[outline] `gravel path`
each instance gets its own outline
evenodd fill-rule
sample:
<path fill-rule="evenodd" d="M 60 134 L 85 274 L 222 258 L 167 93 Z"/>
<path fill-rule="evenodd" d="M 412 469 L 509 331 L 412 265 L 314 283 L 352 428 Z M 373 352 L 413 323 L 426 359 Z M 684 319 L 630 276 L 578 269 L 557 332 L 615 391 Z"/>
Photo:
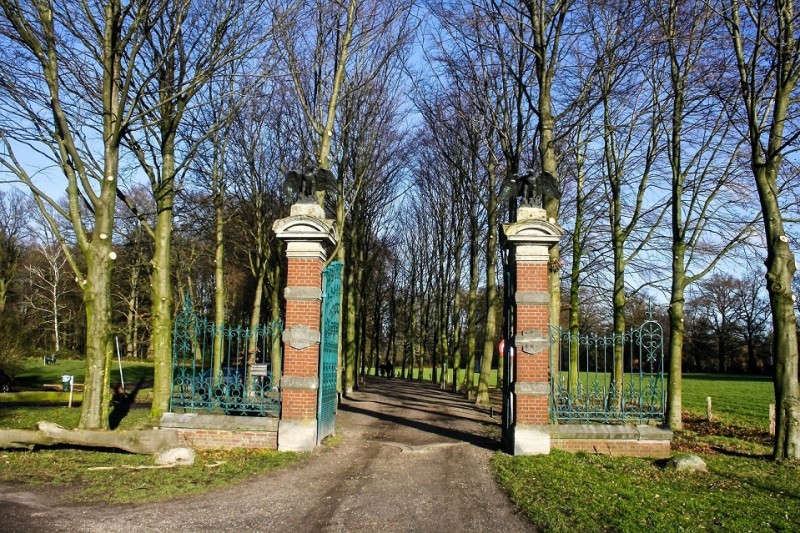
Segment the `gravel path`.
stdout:
<path fill-rule="evenodd" d="M 0 530 L 32 532 L 63 531 L 131 532 L 146 531 L 174 531 L 369 532 L 532 531 L 531 527 L 519 514 L 493 480 L 487 463 L 498 443 L 486 435 L 499 432 L 497 418 L 458 397 L 425 384 L 368 378 L 363 389 L 344 401 L 337 415 L 337 427 L 344 440 L 339 446 L 317 449 L 311 458 L 287 469 L 226 489 L 199 496 L 143 505 L 54 505 L 40 494 L 19 491 L 19 487 L 0 487 Z"/>

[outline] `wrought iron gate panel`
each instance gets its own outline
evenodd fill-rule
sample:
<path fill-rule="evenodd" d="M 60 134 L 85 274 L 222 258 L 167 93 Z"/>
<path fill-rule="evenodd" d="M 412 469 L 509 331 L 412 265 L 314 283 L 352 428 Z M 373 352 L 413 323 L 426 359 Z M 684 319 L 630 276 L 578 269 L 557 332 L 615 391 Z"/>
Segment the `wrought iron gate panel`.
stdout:
<path fill-rule="evenodd" d="M 199 412 L 235 415 L 264 415 L 277 416 L 280 409 L 280 393 L 274 383 L 271 353 L 275 336 L 280 336 L 283 324 L 279 321 L 261 326 L 252 331 L 248 328 L 234 327 L 217 328 L 212 321 L 198 316 L 187 298 L 183 308 L 178 314 L 174 322 L 173 335 L 172 391 L 170 405 L 170 412 Z M 217 366 L 214 361 L 214 341 L 218 336 L 223 339 L 222 350 Z"/>
<path fill-rule="evenodd" d="M 653 306 L 649 305 L 645 322 L 637 328 L 632 328 L 621 335 L 610 334 L 606 336 L 575 334 L 557 327 L 551 327 L 551 350 L 558 354 L 553 374 L 551 396 L 551 417 L 559 423 L 629 423 L 664 422 L 666 410 L 666 397 L 662 326 L 654 319 Z M 621 346 L 624 359 L 622 380 L 614 379 L 614 352 L 616 346 Z"/>
<path fill-rule="evenodd" d="M 337 384 L 340 313 L 341 280 L 342 276 L 342 262 L 334 261 L 323 270 L 323 289 L 319 375 L 319 387 L 317 417 L 317 439 L 319 444 L 326 436 L 333 434 L 335 430 L 335 417 L 337 398 Z"/>

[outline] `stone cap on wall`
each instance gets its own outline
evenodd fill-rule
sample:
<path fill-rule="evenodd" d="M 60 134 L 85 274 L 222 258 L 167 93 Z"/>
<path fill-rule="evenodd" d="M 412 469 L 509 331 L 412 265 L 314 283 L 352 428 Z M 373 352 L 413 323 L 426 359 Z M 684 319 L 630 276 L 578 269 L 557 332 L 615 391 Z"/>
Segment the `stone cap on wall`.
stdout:
<path fill-rule="evenodd" d="M 200 429 L 223 430 L 266 431 L 276 431 L 278 426 L 276 417 L 256 417 L 186 413 L 164 413 L 160 422 L 160 427 L 175 429 L 179 428 Z"/>
<path fill-rule="evenodd" d="M 334 221 L 331 219 L 322 219 L 306 215 L 295 215 L 282 219 L 276 220 L 273 225 L 273 230 L 280 239 L 285 240 L 318 241 L 326 241 L 332 244 L 335 242 L 333 231 Z"/>
<path fill-rule="evenodd" d="M 581 439 L 604 440 L 625 440 L 648 441 L 671 441 L 673 434 L 669 429 L 645 424 L 639 425 L 582 424 L 560 424 L 550 426 L 551 439 Z"/>

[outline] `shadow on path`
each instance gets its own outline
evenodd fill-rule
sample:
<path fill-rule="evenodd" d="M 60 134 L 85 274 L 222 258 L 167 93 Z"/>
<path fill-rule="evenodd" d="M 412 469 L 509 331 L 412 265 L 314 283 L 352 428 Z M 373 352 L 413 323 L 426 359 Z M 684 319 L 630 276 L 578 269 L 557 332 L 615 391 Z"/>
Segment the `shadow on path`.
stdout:
<path fill-rule="evenodd" d="M 464 442 L 493 451 L 500 449 L 500 442 L 489 434 L 497 432 L 498 420 L 491 418 L 489 408 L 478 406 L 458 395 L 438 389 L 435 385 L 396 379 L 388 380 L 377 378 L 366 377 L 363 386 L 350 397 L 343 400 L 339 407 L 340 411 L 357 414 L 454 441 Z"/>

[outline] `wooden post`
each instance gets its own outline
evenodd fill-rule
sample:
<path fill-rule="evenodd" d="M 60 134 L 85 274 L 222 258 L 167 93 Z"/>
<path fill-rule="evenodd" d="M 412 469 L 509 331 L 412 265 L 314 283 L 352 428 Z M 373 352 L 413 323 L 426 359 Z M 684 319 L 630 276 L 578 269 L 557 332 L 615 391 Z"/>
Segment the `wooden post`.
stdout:
<path fill-rule="evenodd" d="M 775 436 L 776 432 L 776 404 L 769 404 L 769 432 L 770 436 Z"/>
<path fill-rule="evenodd" d="M 713 421 L 712 410 L 712 398 L 707 396 L 706 401 L 706 406 L 707 420 L 709 423 Z"/>

